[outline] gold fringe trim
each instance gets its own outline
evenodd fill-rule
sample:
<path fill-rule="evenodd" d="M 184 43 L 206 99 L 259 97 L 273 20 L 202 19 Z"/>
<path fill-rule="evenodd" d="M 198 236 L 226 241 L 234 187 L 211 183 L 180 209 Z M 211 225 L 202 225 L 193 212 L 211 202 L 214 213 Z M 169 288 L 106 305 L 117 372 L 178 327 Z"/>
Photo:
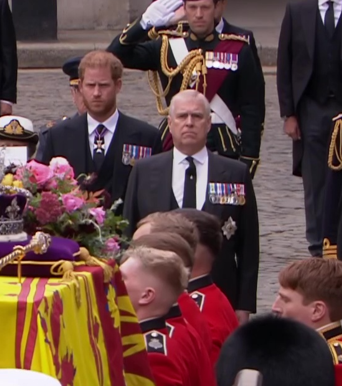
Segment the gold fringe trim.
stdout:
<path fill-rule="evenodd" d="M 219 34 L 219 39 L 222 40 L 229 40 L 240 41 L 248 44 L 248 45 L 250 44 L 250 40 L 249 36 L 243 36 L 232 34 L 226 34 L 223 33 Z"/>
<path fill-rule="evenodd" d="M 339 116 L 335 118 L 339 118 L 339 119 L 335 120 L 335 124 L 331 138 L 328 155 L 328 167 L 333 170 L 336 171 L 341 171 L 342 169 L 342 118 Z M 333 164 L 334 160 L 335 156 L 339 164 L 335 165 Z"/>

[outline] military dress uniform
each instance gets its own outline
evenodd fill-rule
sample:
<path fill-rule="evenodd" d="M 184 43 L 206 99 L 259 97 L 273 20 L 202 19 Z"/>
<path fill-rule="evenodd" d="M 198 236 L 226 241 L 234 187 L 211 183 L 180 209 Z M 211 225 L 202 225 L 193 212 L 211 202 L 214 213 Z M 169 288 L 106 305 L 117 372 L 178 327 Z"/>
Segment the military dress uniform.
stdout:
<path fill-rule="evenodd" d="M 141 330 L 144 335 L 145 343 L 148 355 L 148 358 L 151 370 L 157 386 L 183 386 L 182 378 L 178 368 L 174 364 L 170 358 L 169 353 L 169 338 L 165 320 L 164 318 L 155 318 L 153 319 L 149 319 L 140 323 Z"/>
<path fill-rule="evenodd" d="M 342 240 L 339 239 L 342 237 L 342 216 L 341 214 L 342 180 L 342 115 L 339 115 L 334 118 L 328 151 L 328 167 L 326 185 L 323 219 L 323 258 L 338 258 L 342 261 Z"/>
<path fill-rule="evenodd" d="M 326 341 L 328 345 L 331 352 L 335 369 L 335 386 L 342 386 L 342 325 L 341 321 L 337 321 L 339 322 L 332 323 L 322 328 L 318 329 L 318 331 Z"/>
<path fill-rule="evenodd" d="M 209 356 L 211 357 L 212 353 L 212 344 L 211 333 L 207 322 L 201 313 L 201 312 L 194 302 L 190 296 L 188 292 L 184 292 L 178 299 L 178 303 L 181 310 L 182 314 L 185 319 L 194 329 L 200 337 L 203 343 L 207 350 Z"/>
<path fill-rule="evenodd" d="M 194 386 L 215 386 L 216 382 L 212 364 L 206 349 L 201 339 L 193 328 L 184 318 L 178 304 L 175 304 L 166 316 L 167 325 L 169 329 L 170 345 L 177 354 L 175 360 L 179 365 L 179 366 L 184 368 L 188 375 L 188 379 L 187 383 Z"/>
<path fill-rule="evenodd" d="M 222 347 L 228 337 L 239 325 L 236 315 L 229 301 L 219 288 L 214 284 L 210 275 L 206 275 L 190 280 L 188 288 L 191 297 L 197 305 L 205 319 L 210 329 L 212 342 L 212 353 L 211 358 L 214 365 L 217 361 Z"/>
<path fill-rule="evenodd" d="M 182 32 L 180 28 L 173 30 L 142 29 L 139 18 L 126 28 L 123 33 L 117 36 L 107 49 L 118 57 L 127 68 L 149 71 L 149 80 L 152 90 L 156 97 L 158 112 L 165 117 L 168 113 L 168 107 L 173 96 L 183 89 L 195 89 L 204 94 L 209 101 L 212 112 L 212 128 L 208 135 L 207 145 L 209 149 L 229 158 L 239 158 L 249 166 L 250 171 L 253 177 L 258 164 L 262 130 L 260 106 L 261 90 L 258 86 L 258 77 L 256 63 L 249 45 L 248 37 L 232 34 L 220 34 L 215 30 L 203 39 L 199 39 L 191 30 Z M 162 133 L 164 151 L 173 147 L 172 140 L 165 118 L 159 127 Z M 162 106 L 165 97 L 166 107 Z M 150 37 L 150 41 L 145 40 Z"/>

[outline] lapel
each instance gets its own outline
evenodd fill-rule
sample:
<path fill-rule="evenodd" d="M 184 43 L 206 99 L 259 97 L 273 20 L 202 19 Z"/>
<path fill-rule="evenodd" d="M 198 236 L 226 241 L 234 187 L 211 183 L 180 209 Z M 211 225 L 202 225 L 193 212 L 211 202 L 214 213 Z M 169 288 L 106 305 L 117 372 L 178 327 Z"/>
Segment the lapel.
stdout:
<path fill-rule="evenodd" d="M 301 20 L 308 52 L 312 61 L 314 58 L 314 49 L 315 41 L 316 23 L 317 13 L 319 12 L 318 8 L 318 4 L 317 0 L 310 1 L 306 1 L 301 4 Z"/>
<path fill-rule="evenodd" d="M 66 146 L 68 149 L 68 157 L 71 162 L 70 162 L 74 169 L 75 176 L 85 173 L 86 174 L 93 172 L 93 167 L 92 162 L 88 162 L 92 159 L 90 152 L 88 134 L 87 113 L 77 116 L 71 119 L 67 128 L 66 129 L 65 138 L 67 138 Z"/>
<path fill-rule="evenodd" d="M 150 195 L 149 199 L 153 207 L 154 211 L 169 211 L 171 207 L 172 178 L 172 176 L 173 150 L 169 151 L 155 157 L 159 157 L 158 162 L 151 162 L 151 167 L 149 179 L 150 181 Z M 146 179 L 148 178 L 146 175 Z"/>
<path fill-rule="evenodd" d="M 225 169 L 224 165 L 220 161 L 220 157 L 213 154 L 212 152 L 208 151 L 208 179 L 206 199 L 203 209 L 207 212 L 217 216 L 217 217 L 221 218 L 222 212 L 224 208 L 224 205 L 216 205 L 212 204 L 209 200 L 209 196 L 208 185 L 211 182 L 216 182 L 218 183 L 227 182 L 229 177 L 230 171 Z"/>

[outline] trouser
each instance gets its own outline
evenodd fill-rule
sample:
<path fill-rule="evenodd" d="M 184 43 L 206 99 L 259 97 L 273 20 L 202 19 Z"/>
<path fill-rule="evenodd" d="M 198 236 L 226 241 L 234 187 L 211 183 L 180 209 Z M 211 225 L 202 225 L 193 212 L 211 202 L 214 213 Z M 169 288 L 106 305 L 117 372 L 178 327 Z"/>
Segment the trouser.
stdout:
<path fill-rule="evenodd" d="M 330 98 L 323 104 L 319 103 L 307 96 L 304 96 L 299 107 L 299 123 L 301 132 L 303 147 L 302 172 L 304 191 L 305 214 L 306 220 L 306 238 L 309 244 L 309 250 L 312 256 L 322 256 L 323 231 L 323 215 L 325 188 L 327 169 L 327 158 L 330 135 L 332 123 L 332 118 L 342 111 L 342 105 L 334 98 Z"/>

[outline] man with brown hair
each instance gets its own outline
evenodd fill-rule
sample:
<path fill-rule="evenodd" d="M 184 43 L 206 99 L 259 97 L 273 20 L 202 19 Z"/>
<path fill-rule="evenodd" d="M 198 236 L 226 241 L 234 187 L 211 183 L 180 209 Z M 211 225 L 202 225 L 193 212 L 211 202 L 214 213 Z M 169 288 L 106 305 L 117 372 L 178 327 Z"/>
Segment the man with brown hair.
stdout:
<path fill-rule="evenodd" d="M 214 216 L 208 213 L 189 208 L 187 209 L 180 209 L 176 211 L 181 214 L 195 225 L 199 233 L 199 242 L 196 249 L 195 254 L 194 266 L 191 272 L 191 278 L 188 285 L 188 290 L 192 298 L 196 303 L 209 326 L 212 340 L 212 360 L 215 364 L 218 358 L 223 344 L 227 338 L 239 325 L 236 315 L 231 305 L 220 289 L 214 284 L 210 273 L 215 259 L 219 254 L 222 246 L 223 238 L 219 220 Z"/>
<path fill-rule="evenodd" d="M 145 335 L 146 346 L 149 353 L 159 353 L 167 356 L 178 369 L 177 375 L 182 377 L 182 385 L 211 386 L 216 385 L 211 364 L 209 360 L 205 363 L 205 357 L 196 344 L 194 336 L 189 333 L 185 327 L 173 328 L 169 334 L 166 327 L 166 316 L 172 306 L 187 286 L 188 273 L 180 257 L 171 251 L 163 251 L 151 248 L 137 247 L 128 250 L 123 257 L 123 262 L 120 269 L 129 295 L 138 317 L 142 330 Z"/>
<path fill-rule="evenodd" d="M 79 65 L 79 90 L 83 97 L 87 112 L 72 119 L 64 121 L 49 130 L 46 146 L 41 160 L 45 163 L 49 163 L 52 158 L 58 156 L 65 157 L 74 169 L 76 175 L 96 173 L 96 178 L 90 189 L 94 192 L 105 188 L 111 195 L 112 201 L 124 200 L 128 178 L 135 161 L 140 158 L 144 158 L 161 151 L 161 143 L 159 131 L 146 123 L 127 116 L 117 109 L 117 95 L 121 91 L 122 83 L 123 67 L 119 59 L 107 52 L 98 50 L 91 52 L 84 56 Z"/>
<path fill-rule="evenodd" d="M 342 317 L 342 262 L 334 259 L 311 259 L 293 262 L 282 270 L 279 275 L 280 290 L 272 308 L 273 312 L 281 316 L 295 319 L 317 330 L 326 340 L 333 354 L 335 364 L 342 363 L 342 327 L 341 323 Z"/>
<path fill-rule="evenodd" d="M 194 259 L 194 255 L 198 241 L 198 232 L 194 225 L 183 216 L 175 212 L 158 213 L 158 212 L 145 217 L 138 224 L 138 228 L 133 237 L 133 245 L 142 245 L 158 249 L 167 250 L 177 253 L 182 259 L 185 266 L 189 272 L 189 276 L 193 267 Z M 212 352 L 212 342 L 209 327 L 196 305 L 190 297 L 187 291 L 183 291 L 178 300 L 182 315 L 185 319 L 193 328 L 201 339 L 208 354 L 211 358 Z"/>

